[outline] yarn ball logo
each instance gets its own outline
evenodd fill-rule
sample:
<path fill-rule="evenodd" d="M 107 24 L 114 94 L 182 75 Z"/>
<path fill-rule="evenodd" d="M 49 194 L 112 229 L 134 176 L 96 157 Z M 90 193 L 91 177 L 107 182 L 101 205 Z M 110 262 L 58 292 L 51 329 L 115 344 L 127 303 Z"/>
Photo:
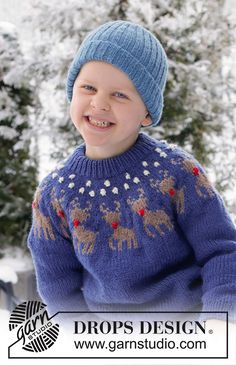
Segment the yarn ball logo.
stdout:
<path fill-rule="evenodd" d="M 56 342 L 59 332 L 59 325 L 54 323 L 50 320 L 47 312 L 45 308 L 46 305 L 38 301 L 30 301 L 28 302 L 24 302 L 16 306 L 14 310 L 12 311 L 9 322 L 9 327 L 10 331 L 17 328 L 17 340 L 22 342 L 22 349 L 32 352 L 41 352 L 46 350 L 52 346 Z"/>

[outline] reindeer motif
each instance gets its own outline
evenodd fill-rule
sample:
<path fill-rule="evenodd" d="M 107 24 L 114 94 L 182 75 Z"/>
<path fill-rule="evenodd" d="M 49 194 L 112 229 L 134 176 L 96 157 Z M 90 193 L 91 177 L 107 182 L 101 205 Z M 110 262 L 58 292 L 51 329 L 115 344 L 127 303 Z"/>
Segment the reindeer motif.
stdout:
<path fill-rule="evenodd" d="M 58 200 L 56 197 L 55 192 L 55 188 L 53 188 L 51 192 L 51 203 L 53 208 L 57 215 L 58 216 L 60 217 L 60 228 L 63 234 L 66 238 L 69 238 L 68 229 L 68 224 L 64 211 L 62 210 L 61 203 L 63 202 L 64 198 L 64 197 Z"/>
<path fill-rule="evenodd" d="M 137 199 L 130 199 L 130 197 L 127 201 L 133 211 L 143 217 L 144 228 L 147 234 L 152 237 L 154 238 L 156 236 L 150 231 L 149 226 L 150 226 L 154 227 L 159 233 L 162 237 L 165 234 L 161 228 L 161 225 L 164 225 L 169 231 L 173 229 L 173 226 L 169 217 L 165 212 L 164 210 L 150 211 L 147 207 L 147 200 L 144 194 L 144 192 L 142 188 L 138 189 L 139 193 L 139 198 Z"/>
<path fill-rule="evenodd" d="M 43 230 L 43 234 L 46 240 L 55 240 L 55 238 L 52 226 L 50 220 L 50 218 L 46 216 L 40 211 L 39 206 L 41 200 L 42 194 L 42 189 L 38 188 L 35 193 L 34 198 L 34 200 L 32 204 L 34 217 L 35 224 L 34 225 L 34 234 L 41 238 L 41 229 Z"/>
<path fill-rule="evenodd" d="M 178 190 L 174 188 L 174 178 L 172 176 L 166 177 L 162 180 L 162 181 L 150 179 L 151 183 L 149 184 L 154 188 L 159 191 L 163 194 L 167 194 L 171 196 L 173 203 L 176 205 L 177 213 L 180 214 L 184 213 L 185 209 L 185 207 L 184 200 L 185 202 L 184 193 L 184 187 Z"/>
<path fill-rule="evenodd" d="M 195 189 L 197 193 L 200 197 L 207 197 L 207 194 L 211 197 L 214 196 L 213 188 L 212 187 L 208 179 L 205 174 L 201 173 L 201 171 L 195 165 L 193 161 L 189 160 L 184 160 L 183 162 L 183 166 L 185 170 L 192 173 L 196 176 L 196 180 Z M 202 192 L 202 189 L 205 189 L 206 193 Z"/>
<path fill-rule="evenodd" d="M 82 252 L 84 254 L 90 254 L 93 252 L 96 240 L 96 237 L 98 233 L 88 230 L 83 226 L 83 222 L 85 222 L 90 216 L 89 211 L 91 210 L 92 204 L 89 202 L 87 202 L 87 207 L 83 209 L 79 205 L 78 201 L 72 201 L 71 204 L 72 208 L 70 212 L 70 215 L 72 219 L 74 227 L 73 234 L 73 236 L 77 239 L 79 249 L 82 242 L 84 245 Z"/>
<path fill-rule="evenodd" d="M 138 242 L 136 238 L 133 230 L 128 228 L 122 227 L 119 222 L 120 222 L 120 218 L 121 214 L 120 209 L 120 202 L 116 201 L 114 202 L 116 206 L 115 211 L 111 211 L 110 209 L 106 207 L 104 203 L 103 202 L 100 206 L 100 211 L 104 214 L 103 219 L 110 225 L 111 225 L 114 230 L 114 232 L 110 238 L 109 239 L 109 246 L 112 250 L 116 250 L 116 248 L 114 244 L 117 240 L 118 244 L 118 251 L 122 251 L 122 248 L 123 242 L 127 242 L 127 245 L 128 249 L 134 248 L 138 248 Z"/>

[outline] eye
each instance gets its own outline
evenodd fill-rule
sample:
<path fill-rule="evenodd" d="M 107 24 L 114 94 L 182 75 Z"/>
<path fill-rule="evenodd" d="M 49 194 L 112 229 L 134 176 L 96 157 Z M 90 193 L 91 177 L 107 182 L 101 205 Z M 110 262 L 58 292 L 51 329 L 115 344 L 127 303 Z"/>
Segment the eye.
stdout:
<path fill-rule="evenodd" d="M 126 98 L 127 99 L 128 98 L 125 94 L 118 92 L 117 92 L 114 94 L 120 98 Z"/>
<path fill-rule="evenodd" d="M 86 90 L 91 91 L 95 91 L 96 90 L 93 86 L 89 85 L 83 85 L 82 88 L 84 88 Z"/>

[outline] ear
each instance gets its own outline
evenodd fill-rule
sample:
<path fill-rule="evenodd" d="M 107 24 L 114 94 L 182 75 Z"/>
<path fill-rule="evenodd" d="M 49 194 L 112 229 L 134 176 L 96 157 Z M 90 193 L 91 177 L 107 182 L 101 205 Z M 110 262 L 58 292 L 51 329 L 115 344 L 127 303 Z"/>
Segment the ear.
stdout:
<path fill-rule="evenodd" d="M 152 123 L 151 117 L 150 117 L 149 113 L 148 113 L 143 121 L 142 120 L 141 126 L 146 127 L 151 125 Z"/>

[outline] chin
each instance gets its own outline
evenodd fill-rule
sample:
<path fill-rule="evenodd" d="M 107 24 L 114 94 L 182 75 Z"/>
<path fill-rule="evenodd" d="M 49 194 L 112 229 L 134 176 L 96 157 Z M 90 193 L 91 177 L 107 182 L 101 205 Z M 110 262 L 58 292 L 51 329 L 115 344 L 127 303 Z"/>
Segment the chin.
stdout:
<path fill-rule="evenodd" d="M 82 135 L 83 139 L 84 140 L 86 145 L 89 145 L 95 147 L 99 147 L 103 146 L 107 143 L 107 139 L 103 138 L 93 137 Z"/>

